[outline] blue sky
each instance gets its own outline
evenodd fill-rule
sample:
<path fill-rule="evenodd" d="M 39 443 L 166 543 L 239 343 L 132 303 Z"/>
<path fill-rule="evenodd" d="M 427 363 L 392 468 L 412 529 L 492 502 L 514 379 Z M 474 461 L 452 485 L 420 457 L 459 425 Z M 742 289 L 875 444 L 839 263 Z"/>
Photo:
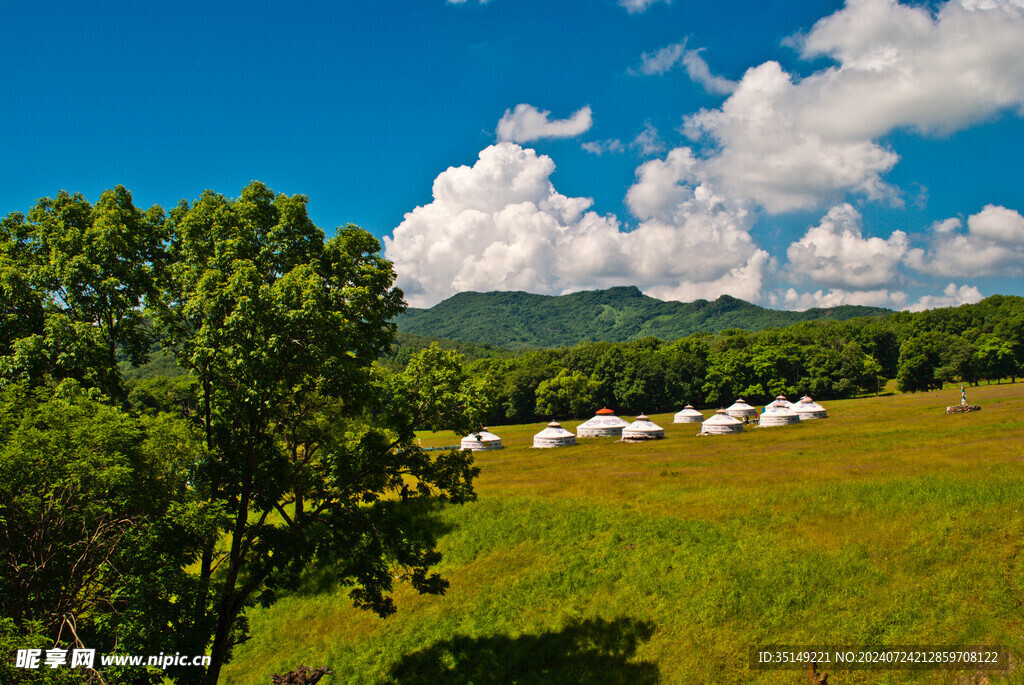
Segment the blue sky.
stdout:
<path fill-rule="evenodd" d="M 848 303 L 913 308 L 958 304 L 995 293 L 1024 294 L 1024 186 L 1019 163 L 1024 149 L 1024 1 L 958 0 L 909 6 L 881 0 L 830 2 L 635 0 L 376 1 L 372 2 L 244 3 L 33 2 L 6 6 L 0 37 L 0 212 L 27 211 L 36 199 L 64 189 L 96 199 L 102 190 L 123 183 L 142 207 L 194 199 L 207 187 L 232 197 L 254 178 L 281 192 L 308 194 L 311 217 L 327 231 L 351 221 L 380 236 L 411 304 L 425 307 L 460 290 L 522 289 L 546 294 L 633 283 L 657 298 L 689 300 L 727 293 L 769 306 L 792 309 Z"/>

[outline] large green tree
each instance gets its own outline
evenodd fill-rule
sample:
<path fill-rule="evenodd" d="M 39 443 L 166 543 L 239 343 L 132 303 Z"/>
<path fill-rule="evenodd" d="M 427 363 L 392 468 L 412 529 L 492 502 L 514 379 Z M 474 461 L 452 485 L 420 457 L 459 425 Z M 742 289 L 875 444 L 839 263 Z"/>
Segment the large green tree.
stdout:
<path fill-rule="evenodd" d="M 150 336 L 141 308 L 154 294 L 154 269 L 160 264 L 165 215 L 158 206 L 144 212 L 134 206 L 130 192 L 120 186 L 104 192 L 94 206 L 80 194 L 58 193 L 55 198 L 41 198 L 28 214 L 10 213 L 0 225 L 0 305 L 3 309 L 5 329 L 0 335 L 0 374 L 38 384 L 48 378 L 57 381 L 69 377 L 116 398 L 124 393 L 117 360 L 122 356 L 136 363 L 146 360 Z"/>
<path fill-rule="evenodd" d="M 206 540 L 198 565 L 199 588 L 188 599 L 194 612 L 190 635 L 197 652 L 212 644 L 207 682 L 214 683 L 232 648 L 243 636 L 245 609 L 257 601 L 271 603 L 278 589 L 294 584 L 307 562 L 329 558 L 340 578 L 356 584 L 355 601 L 384 614 L 394 610 L 388 598 L 392 562 L 408 568 L 408 575 L 421 591 L 442 592 L 445 585 L 427 571 L 437 557 L 430 539 L 405 534 L 393 496 L 409 481 L 413 499 L 431 497 L 463 501 L 473 496 L 471 457 L 459 451 L 429 456 L 414 446 L 413 425 L 392 424 L 366 412 L 371 405 L 396 420 L 388 406 L 409 404 L 408 387 L 430 393 L 424 407 L 448 406 L 447 414 L 432 417 L 434 427 L 469 429 L 471 421 L 447 399 L 461 392 L 461 378 L 444 373 L 423 385 L 374 383 L 370 364 L 388 349 L 396 330 L 391 321 L 405 306 L 390 264 L 378 256 L 379 243 L 365 231 L 349 225 L 329 241 L 307 216 L 305 196 L 276 195 L 260 183 L 253 183 L 235 200 L 208 191 L 194 204 L 181 203 L 169 213 L 168 260 L 161 271 L 159 317 L 179 364 L 197 379 L 198 416 L 211 457 L 197 468 L 195 484 L 202 497 L 219 513 L 217 532 Z M 430 363 L 416 368 L 429 377 Z"/>

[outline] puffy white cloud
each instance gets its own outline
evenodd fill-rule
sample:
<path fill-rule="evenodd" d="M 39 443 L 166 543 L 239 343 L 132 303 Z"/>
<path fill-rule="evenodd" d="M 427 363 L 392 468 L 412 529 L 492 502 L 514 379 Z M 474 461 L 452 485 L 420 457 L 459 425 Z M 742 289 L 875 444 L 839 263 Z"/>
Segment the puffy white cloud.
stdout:
<path fill-rule="evenodd" d="M 906 309 L 913 311 L 918 311 L 943 307 L 949 307 L 975 303 L 984 298 L 977 287 L 965 285 L 957 287 L 955 283 L 950 283 L 945 288 L 942 296 L 924 295 Z"/>
<path fill-rule="evenodd" d="M 954 218 L 939 222 L 932 227 L 931 244 L 928 249 L 916 248 L 909 251 L 905 262 L 916 270 L 947 277 L 1020 276 L 1024 271 L 1024 217 L 1016 211 L 995 205 L 986 205 L 980 213 L 968 216 L 966 233 L 960 219 Z"/>
<path fill-rule="evenodd" d="M 864 238 L 862 234 L 862 218 L 859 212 L 847 203 L 831 208 L 819 225 L 811 228 L 799 241 L 791 244 L 787 250 L 790 278 L 793 282 L 807 281 L 819 285 L 844 288 L 868 288 L 891 284 L 898 276 L 898 268 L 909 247 L 907 235 L 903 231 L 895 230 L 888 240 L 877 237 Z"/>
<path fill-rule="evenodd" d="M 566 119 L 550 120 L 550 111 L 541 111 L 529 104 L 521 103 L 512 110 L 506 110 L 497 125 L 497 136 L 499 141 L 523 143 L 545 138 L 565 138 L 577 136 L 590 129 L 593 123 L 591 108 L 586 105 Z"/>
<path fill-rule="evenodd" d="M 727 94 L 734 91 L 737 84 L 725 78 L 712 73 L 709 66 L 700 54 L 700 50 L 693 49 L 687 50 L 687 40 L 671 44 L 652 53 L 643 53 L 641 60 L 641 65 L 635 72 L 646 75 L 654 75 L 666 73 L 678 65 L 682 65 L 691 79 L 702 86 L 709 92 L 719 94 Z"/>
<path fill-rule="evenodd" d="M 716 297 L 724 292 L 748 299 L 758 299 L 765 278 L 774 268 L 774 262 L 749 236 L 752 215 L 721 197 L 708 185 L 677 188 L 673 196 L 678 206 L 652 214 L 632 231 L 624 231 L 616 218 L 588 211 L 592 203 L 589 198 L 571 198 L 557 193 L 549 179 L 555 165 L 548 157 L 506 141 L 484 149 L 475 165 L 450 168 L 439 175 L 433 185 L 433 201 L 406 214 L 402 223 L 384 240 L 386 257 L 394 262 L 400 286 L 413 306 L 428 306 L 461 290 L 524 290 L 551 294 L 616 285 L 635 285 L 655 296 L 673 298 Z"/>
<path fill-rule="evenodd" d="M 768 300 L 774 305 L 783 305 L 788 309 L 803 310 L 814 307 L 825 308 L 847 305 L 875 306 L 893 308 L 902 308 L 907 300 L 907 295 L 904 291 L 882 289 L 850 291 L 839 288 L 830 289 L 826 292 L 820 289 L 814 292 L 799 293 L 793 288 L 789 288 L 783 294 L 776 293 Z"/>
<path fill-rule="evenodd" d="M 630 14 L 643 12 L 656 2 L 663 1 L 667 4 L 671 4 L 671 0 L 619 0 L 619 5 L 627 9 Z"/>
<path fill-rule="evenodd" d="M 801 79 L 785 72 L 777 62 L 767 62 L 748 70 L 723 105 L 684 117 L 683 132 L 708 146 L 700 161 L 702 176 L 736 200 L 748 199 L 775 213 L 816 207 L 854 191 L 871 199 L 898 202 L 898 192 L 882 179 L 899 160 L 897 153 L 877 141 L 894 130 L 907 128 L 932 133 L 948 133 L 1009 110 L 1024 114 L 1024 11 L 1019 0 L 951 0 L 934 12 L 926 6 L 901 5 L 891 0 L 850 0 L 844 8 L 818 22 L 808 33 L 791 40 L 806 58 L 828 57 L 836 63 Z M 652 74 L 682 62 L 692 52 L 679 43 L 644 58 Z M 699 54 L 693 54 L 687 67 L 692 77 L 709 87 L 710 69 L 705 74 Z"/>
<path fill-rule="evenodd" d="M 981 212 L 968 218 L 968 226 L 970 234 L 1001 244 L 1012 245 L 1024 243 L 1024 217 L 1016 211 L 990 204 L 985 206 Z"/>
<path fill-rule="evenodd" d="M 656 128 L 650 122 L 646 122 L 644 130 L 640 132 L 631 143 L 633 147 L 639 149 L 642 155 L 647 156 L 657 154 L 665 150 L 665 144 L 661 139 Z"/>
<path fill-rule="evenodd" d="M 637 181 L 629 189 L 626 196 L 626 203 L 632 213 L 640 219 L 658 218 L 667 222 L 673 221 L 673 216 L 677 208 L 682 206 L 687 196 L 693 192 L 692 186 L 700 182 L 699 163 L 689 148 L 676 148 L 669 153 L 664 160 L 658 159 L 648 161 L 641 165 L 636 171 Z"/>
<path fill-rule="evenodd" d="M 713 151 L 701 161 L 704 173 L 734 197 L 749 199 L 775 213 L 815 207 L 852 190 L 874 199 L 894 198 L 895 192 L 881 177 L 899 161 L 896 153 L 869 140 L 833 136 L 799 123 L 799 116 L 809 95 L 803 82 L 795 83 L 777 62 L 769 62 L 747 71 L 736 90 L 718 110 L 704 110 L 684 118 L 684 131 L 694 139 L 706 138 L 713 146 Z"/>
<path fill-rule="evenodd" d="M 765 283 L 770 280 L 777 266 L 775 259 L 766 251 L 758 249 L 744 262 L 733 267 L 716 279 L 707 281 L 683 281 L 678 283 L 650 286 L 645 291 L 648 295 L 661 299 L 688 302 L 698 299 L 715 300 L 724 293 L 752 302 L 763 301 Z"/>
<path fill-rule="evenodd" d="M 582 149 L 590 153 L 600 156 L 605 152 L 614 153 L 622 152 L 625 148 L 621 141 L 617 139 L 607 139 L 602 141 L 591 141 L 585 142 L 581 145 Z"/>
<path fill-rule="evenodd" d="M 808 35 L 796 41 L 805 57 L 827 56 L 837 60 L 839 66 L 816 75 L 806 85 L 815 91 L 800 121 L 834 135 L 876 137 L 900 126 L 935 132 L 951 132 L 1009 108 L 1024 109 L 1024 8 L 1016 0 L 992 0 L 981 2 L 949 1 L 934 13 L 926 6 L 901 5 L 891 0 L 850 0 L 844 9 L 817 22 Z"/>

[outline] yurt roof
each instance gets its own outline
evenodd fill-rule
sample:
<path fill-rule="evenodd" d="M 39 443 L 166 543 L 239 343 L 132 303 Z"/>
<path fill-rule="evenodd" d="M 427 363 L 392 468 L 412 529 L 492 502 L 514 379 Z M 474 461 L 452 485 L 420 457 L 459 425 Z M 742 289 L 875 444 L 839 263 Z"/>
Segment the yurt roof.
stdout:
<path fill-rule="evenodd" d="M 804 396 L 796 405 L 796 411 L 824 411 L 824 407 L 813 401 L 813 399 L 808 396 Z"/>
<path fill-rule="evenodd" d="M 603 409 L 598 411 L 595 416 L 578 426 L 577 429 L 582 428 L 598 427 L 602 428 L 617 427 L 624 427 L 629 424 L 625 421 L 617 416 L 610 410 Z"/>
<path fill-rule="evenodd" d="M 704 416 L 700 412 L 694 409 L 693 406 L 688 404 L 684 408 L 684 409 L 677 413 L 676 416 Z"/>
<path fill-rule="evenodd" d="M 747 404 L 743 398 L 739 398 L 734 404 L 729 407 L 727 411 L 751 410 L 754 409 L 751 405 Z"/>
<path fill-rule="evenodd" d="M 537 433 L 534 437 L 550 438 L 570 436 L 574 436 L 573 433 L 565 429 L 557 422 L 551 421 L 546 428 Z"/>
<path fill-rule="evenodd" d="M 499 436 L 489 432 L 486 428 L 478 432 L 469 434 L 463 439 L 485 442 L 500 440 Z"/>
<path fill-rule="evenodd" d="M 645 415 L 643 413 L 637 417 L 635 421 L 627 426 L 623 431 L 640 432 L 652 432 L 663 431 L 663 428 L 654 423 Z"/>
<path fill-rule="evenodd" d="M 731 425 L 742 424 L 742 422 L 728 414 L 725 409 L 719 409 L 713 416 L 707 419 L 704 423 L 710 425 Z"/>
<path fill-rule="evenodd" d="M 785 414 L 791 414 L 795 416 L 797 415 L 791 406 L 782 404 L 777 404 L 774 402 L 765 407 L 763 414 L 772 414 L 776 415 Z"/>

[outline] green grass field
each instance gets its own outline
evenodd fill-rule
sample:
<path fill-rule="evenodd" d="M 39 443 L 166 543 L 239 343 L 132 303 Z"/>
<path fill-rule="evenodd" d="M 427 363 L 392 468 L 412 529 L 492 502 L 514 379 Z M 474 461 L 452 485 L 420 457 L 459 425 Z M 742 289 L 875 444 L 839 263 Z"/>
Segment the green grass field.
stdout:
<path fill-rule="evenodd" d="M 783 428 L 750 429 L 739 435 L 696 437 L 699 425 L 673 425 L 671 414 L 651 417 L 666 429 L 666 439 L 644 444 L 616 444 L 613 439 L 582 439 L 577 447 L 541 451 L 528 448 L 541 425 L 492 427 L 507 448 L 479 455 L 478 502 L 434 512 L 444 559 L 438 570 L 452 583 L 446 596 L 420 596 L 403 584 L 395 594 L 399 612 L 386 620 L 353 608 L 345 590 L 297 593 L 250 615 L 252 639 L 240 647 L 223 674 L 225 683 L 258 684 L 301 664 L 332 667 L 337 674 L 323 683 L 808 683 L 803 671 L 751 671 L 748 652 L 754 644 L 1005 645 L 1024 658 L 1024 419 L 1024 382 L 969 389 L 969 400 L 982 404 L 982 412 L 946 417 L 944 406 L 959 402 L 959 390 L 823 403 L 831 418 Z M 823 670 L 831 683 L 1024 683 L 1024 661 L 1008 672 Z M 453 435 L 430 435 L 423 444 L 453 444 Z"/>

